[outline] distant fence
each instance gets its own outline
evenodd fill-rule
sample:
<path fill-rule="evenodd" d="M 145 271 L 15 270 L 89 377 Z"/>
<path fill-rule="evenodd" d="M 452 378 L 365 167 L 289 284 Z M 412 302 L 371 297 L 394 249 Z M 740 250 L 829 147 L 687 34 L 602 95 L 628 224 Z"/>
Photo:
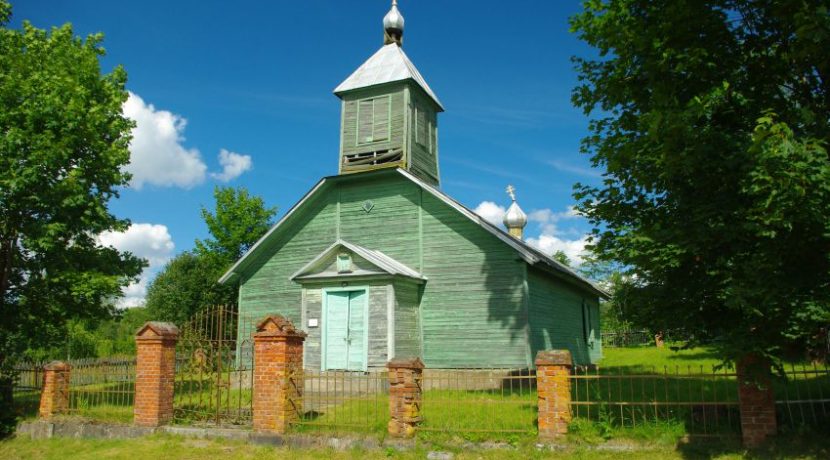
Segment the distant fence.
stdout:
<path fill-rule="evenodd" d="M 605 347 L 627 347 L 634 346 L 655 345 L 656 341 L 656 333 L 648 330 L 621 330 L 619 331 L 609 331 L 601 333 L 602 345 Z M 675 342 L 688 340 L 690 337 L 690 333 L 680 330 L 669 330 L 661 334 L 663 342 Z"/>
<path fill-rule="evenodd" d="M 135 357 L 113 357 L 111 358 L 88 358 L 65 361 L 71 366 L 67 413 L 73 415 L 78 415 L 95 419 L 124 422 L 131 421 L 134 396 L 135 368 Z M 21 363 L 15 366 L 16 376 L 13 388 L 13 394 L 16 410 L 20 416 L 25 417 L 37 414 L 44 377 L 43 367 L 47 363 Z"/>

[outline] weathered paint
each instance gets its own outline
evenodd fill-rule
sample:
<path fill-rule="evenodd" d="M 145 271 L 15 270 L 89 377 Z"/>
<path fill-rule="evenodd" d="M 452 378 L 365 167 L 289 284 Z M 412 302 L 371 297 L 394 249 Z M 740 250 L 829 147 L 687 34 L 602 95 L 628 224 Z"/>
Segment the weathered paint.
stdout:
<path fill-rule="evenodd" d="M 598 339 L 599 320 L 597 299 L 588 295 L 537 269 L 529 268 L 528 273 L 530 327 L 529 327 L 531 350 L 534 356 L 539 350 L 554 349 L 566 349 L 570 351 L 576 364 L 596 363 L 601 357 L 601 343 Z M 588 324 L 583 323 L 583 318 L 589 320 Z"/>
<path fill-rule="evenodd" d="M 339 170 L 340 174 L 392 167 L 400 167 L 406 169 L 431 184 L 439 184 L 437 124 L 437 116 L 438 106 L 422 89 L 412 82 L 404 81 L 356 90 L 342 94 L 341 143 L 340 147 Z M 344 166 L 344 157 L 362 153 L 400 150 L 402 154 L 399 160 L 376 165 Z M 386 101 L 388 98 L 388 115 L 384 117 L 373 116 L 375 112 L 367 110 L 368 106 L 378 107 L 368 101 Z M 379 123 L 387 127 L 389 135 L 373 142 L 365 142 L 367 136 L 378 131 Z M 426 130 L 419 133 L 418 126 L 419 110 L 422 115 L 421 119 L 426 122 Z"/>
<path fill-rule="evenodd" d="M 530 357 L 540 348 L 565 347 L 572 351 L 577 362 L 586 362 L 601 352 L 596 344 L 590 351 L 582 335 L 581 306 L 584 299 L 595 308 L 596 297 L 535 269 L 529 269 L 513 248 L 483 227 L 400 174 L 367 174 L 343 177 L 309 198 L 272 238 L 265 241 L 241 276 L 240 307 L 244 315 L 263 316 L 267 313 L 281 313 L 295 321 L 315 317 L 322 305 L 320 287 L 307 286 L 305 296 L 301 295 L 303 287 L 288 278 L 328 247 L 339 237 L 345 241 L 379 251 L 422 274 L 428 279 L 422 286 L 405 279 L 380 279 L 369 283 L 369 368 L 389 357 L 389 283 L 393 283 L 394 303 L 394 344 L 396 356 L 420 356 L 429 367 L 527 367 Z M 319 366 L 319 331 L 309 330 L 306 357 L 308 367 Z M 362 204 L 369 199 L 373 204 L 368 213 Z"/>

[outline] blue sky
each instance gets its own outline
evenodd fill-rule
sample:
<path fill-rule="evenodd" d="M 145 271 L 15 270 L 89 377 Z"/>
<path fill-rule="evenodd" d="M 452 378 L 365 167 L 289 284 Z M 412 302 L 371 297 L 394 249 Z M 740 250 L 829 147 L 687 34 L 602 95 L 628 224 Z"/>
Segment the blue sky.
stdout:
<path fill-rule="evenodd" d="M 124 111 L 139 122 L 132 151 L 135 181 L 112 206 L 112 211 L 136 224 L 125 234 L 106 235 L 103 241 L 150 258 L 152 266 L 140 284 L 129 289 L 127 305 L 140 304 L 147 282 L 172 255 L 192 248 L 194 239 L 208 236 L 199 214 L 200 205 L 212 205 L 212 189 L 216 184 L 244 186 L 283 213 L 323 176 L 336 174 L 340 105 L 332 90 L 382 45 L 381 19 L 389 8 L 389 0 L 331 1 L 154 1 L 28 0 L 14 2 L 13 28 L 26 18 L 40 28 L 71 22 L 77 35 L 104 32 L 107 55 L 101 63 L 106 72 L 121 63 L 129 74 L 128 88 L 133 95 Z M 588 119 L 570 104 L 570 95 L 577 78 L 569 57 L 593 52 L 568 31 L 567 18 L 579 10 L 579 1 L 398 1 L 406 22 L 403 47 L 447 109 L 438 117 L 442 189 L 467 206 L 494 220 L 510 200 L 503 190 L 509 184 L 516 186 L 519 203 L 532 218 L 525 233 L 530 242 L 547 250 L 562 249 L 576 255 L 590 226 L 569 212 L 574 182 L 597 183 L 600 171 L 592 170 L 587 157 L 578 153 L 580 139 L 587 133 Z"/>

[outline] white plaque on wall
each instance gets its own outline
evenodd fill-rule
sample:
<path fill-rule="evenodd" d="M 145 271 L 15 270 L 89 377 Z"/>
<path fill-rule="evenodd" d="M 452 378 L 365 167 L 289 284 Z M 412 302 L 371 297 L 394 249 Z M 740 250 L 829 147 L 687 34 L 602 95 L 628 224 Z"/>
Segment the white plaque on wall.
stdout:
<path fill-rule="evenodd" d="M 318 319 L 316 318 L 312 318 L 308 319 L 308 327 L 318 327 Z"/>

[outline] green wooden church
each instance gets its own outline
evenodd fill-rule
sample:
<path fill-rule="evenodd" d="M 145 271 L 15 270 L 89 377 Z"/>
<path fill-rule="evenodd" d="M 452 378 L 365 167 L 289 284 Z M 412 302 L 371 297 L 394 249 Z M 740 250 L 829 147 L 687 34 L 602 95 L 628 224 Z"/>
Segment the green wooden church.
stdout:
<path fill-rule="evenodd" d="M 538 349 L 569 348 L 578 364 L 593 362 L 601 356 L 598 303 L 604 291 L 522 240 L 522 229 L 528 220 L 514 201 L 505 219 L 508 232 L 494 226 L 441 191 L 437 116 L 445 108 L 402 49 L 404 21 L 394 2 L 384 21 L 384 45 L 333 91 L 342 101 L 338 175 L 322 178 L 268 233 L 225 273 L 220 282 L 240 285 L 239 308 L 240 318 L 257 319 L 272 313 L 282 314 L 306 331 L 305 366 L 312 369 L 365 371 L 383 368 L 392 357 L 419 356 L 429 368 L 531 368 Z M 250 335 L 252 321 L 240 321 L 240 336 Z"/>

